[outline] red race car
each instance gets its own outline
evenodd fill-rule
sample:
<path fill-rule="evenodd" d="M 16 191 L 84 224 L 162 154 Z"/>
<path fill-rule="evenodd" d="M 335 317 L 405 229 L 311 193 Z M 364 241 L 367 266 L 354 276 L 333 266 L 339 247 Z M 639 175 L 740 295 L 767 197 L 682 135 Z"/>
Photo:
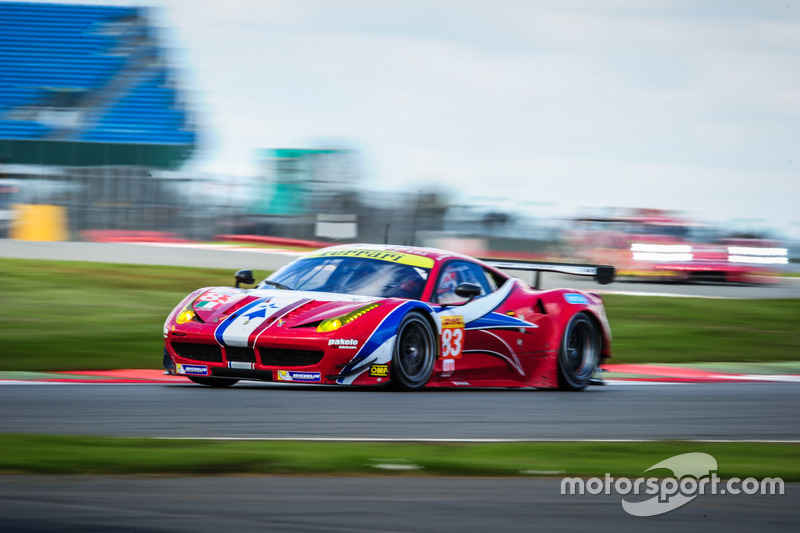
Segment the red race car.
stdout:
<path fill-rule="evenodd" d="M 603 266 L 480 260 L 460 254 L 429 248 L 371 245 L 346 245 L 321 249 L 296 259 L 251 289 L 238 287 L 256 283 L 250 270 L 236 273 L 236 287 L 201 288 L 190 294 L 171 312 L 164 326 L 164 366 L 168 371 L 204 385 L 224 387 L 242 380 L 339 385 L 388 385 L 408 390 L 430 387 L 530 387 L 581 390 L 592 384 L 603 384 L 596 374 L 602 361 L 611 355 L 611 335 L 602 300 L 597 294 L 565 289 L 541 291 L 500 270 L 552 271 L 593 277 L 602 284 L 614 280 L 614 267 Z"/>
<path fill-rule="evenodd" d="M 649 209 L 619 210 L 603 216 L 589 216 L 576 219 L 567 233 L 567 243 L 573 248 L 572 259 L 591 262 L 613 262 L 620 277 L 661 281 L 748 283 L 769 283 L 779 281 L 781 269 L 788 263 L 787 249 L 768 239 L 722 237 L 719 229 L 674 215 L 667 211 Z"/>

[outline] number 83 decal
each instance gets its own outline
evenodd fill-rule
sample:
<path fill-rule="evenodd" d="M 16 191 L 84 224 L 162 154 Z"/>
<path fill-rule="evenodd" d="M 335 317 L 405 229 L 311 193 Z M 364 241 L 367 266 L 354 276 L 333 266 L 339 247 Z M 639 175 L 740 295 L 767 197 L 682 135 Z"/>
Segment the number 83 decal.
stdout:
<path fill-rule="evenodd" d="M 442 317 L 442 324 L 443 328 L 441 338 L 441 357 L 453 359 L 461 357 L 463 349 L 464 339 L 464 324 L 463 317 L 459 316 Z"/>

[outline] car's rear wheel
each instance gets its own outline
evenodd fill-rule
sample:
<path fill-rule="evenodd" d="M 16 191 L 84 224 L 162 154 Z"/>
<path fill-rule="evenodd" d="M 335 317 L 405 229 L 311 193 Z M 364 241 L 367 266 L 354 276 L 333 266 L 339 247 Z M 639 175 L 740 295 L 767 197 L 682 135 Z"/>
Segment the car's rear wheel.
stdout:
<path fill-rule="evenodd" d="M 190 380 L 194 382 L 199 384 L 217 388 L 224 388 L 229 387 L 240 381 L 236 379 L 219 378 L 207 377 L 187 376 Z"/>
<path fill-rule="evenodd" d="M 407 390 L 414 390 L 423 387 L 429 379 L 432 373 L 437 353 L 436 335 L 430 322 L 420 312 L 410 312 L 404 318 L 399 326 L 393 356 L 391 370 L 391 383 L 396 388 Z"/>
<path fill-rule="evenodd" d="M 598 330 L 591 318 L 586 313 L 578 313 L 571 318 L 564 332 L 559 353 L 558 365 L 559 371 L 559 385 L 562 390 L 583 390 L 588 386 L 600 361 L 601 347 L 601 340 Z"/>

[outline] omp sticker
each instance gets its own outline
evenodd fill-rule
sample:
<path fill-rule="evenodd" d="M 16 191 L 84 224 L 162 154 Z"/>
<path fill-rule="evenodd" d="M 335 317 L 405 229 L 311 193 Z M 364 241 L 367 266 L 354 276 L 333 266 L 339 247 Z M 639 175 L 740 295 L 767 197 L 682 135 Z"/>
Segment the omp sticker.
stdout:
<path fill-rule="evenodd" d="M 588 305 L 588 299 L 584 295 L 572 293 L 565 293 L 563 296 L 566 301 L 571 304 L 583 304 Z"/>
<path fill-rule="evenodd" d="M 321 382 L 321 372 L 303 372 L 284 370 L 277 370 L 277 380 L 287 382 Z"/>
<path fill-rule="evenodd" d="M 184 375 L 195 375 L 208 376 L 208 367 L 204 365 L 189 365 L 177 363 L 176 366 L 176 373 Z"/>
<path fill-rule="evenodd" d="M 432 268 L 434 264 L 434 259 L 427 257 L 422 257 L 417 255 L 397 252 L 384 250 L 368 249 L 346 249 L 323 251 L 311 254 L 305 257 L 352 257 L 373 259 L 423 268 Z"/>
<path fill-rule="evenodd" d="M 442 316 L 441 353 L 441 357 L 445 359 L 457 359 L 461 357 L 464 343 L 465 326 L 463 316 L 457 315 Z"/>
<path fill-rule="evenodd" d="M 388 377 L 389 370 L 388 365 L 384 364 L 376 364 L 370 366 L 369 375 L 375 377 Z"/>

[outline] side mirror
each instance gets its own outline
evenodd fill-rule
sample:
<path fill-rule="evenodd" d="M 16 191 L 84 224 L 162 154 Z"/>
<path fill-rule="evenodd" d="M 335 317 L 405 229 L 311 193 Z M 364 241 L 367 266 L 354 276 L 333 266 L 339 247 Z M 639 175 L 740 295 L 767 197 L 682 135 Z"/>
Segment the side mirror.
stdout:
<path fill-rule="evenodd" d="M 464 298 L 468 298 L 468 301 L 476 297 L 481 295 L 483 289 L 478 285 L 471 283 L 462 283 L 457 286 L 455 290 L 455 294 L 460 297 Z"/>
<path fill-rule="evenodd" d="M 240 284 L 250 285 L 255 283 L 255 280 L 252 271 L 248 269 L 236 272 L 235 277 L 235 287 L 239 288 Z"/>

